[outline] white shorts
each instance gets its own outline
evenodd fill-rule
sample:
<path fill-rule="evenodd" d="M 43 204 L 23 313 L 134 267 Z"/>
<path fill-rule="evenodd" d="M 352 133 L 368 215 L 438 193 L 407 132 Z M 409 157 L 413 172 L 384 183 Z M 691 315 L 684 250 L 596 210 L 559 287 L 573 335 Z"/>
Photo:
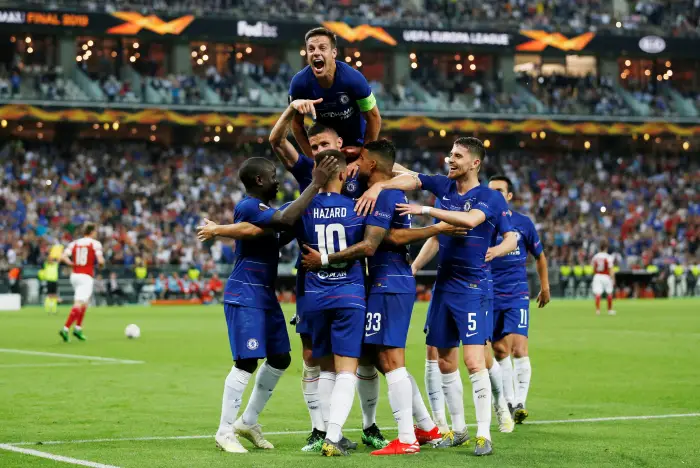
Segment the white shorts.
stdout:
<path fill-rule="evenodd" d="M 70 281 L 74 291 L 74 301 L 88 303 L 93 293 L 94 278 L 89 275 L 80 273 L 72 273 L 70 276 Z"/>
<path fill-rule="evenodd" d="M 592 283 L 592 291 L 595 296 L 599 296 L 605 293 L 609 295 L 613 294 L 613 283 L 611 277 L 607 275 L 600 274 L 596 274 L 593 278 Z"/>

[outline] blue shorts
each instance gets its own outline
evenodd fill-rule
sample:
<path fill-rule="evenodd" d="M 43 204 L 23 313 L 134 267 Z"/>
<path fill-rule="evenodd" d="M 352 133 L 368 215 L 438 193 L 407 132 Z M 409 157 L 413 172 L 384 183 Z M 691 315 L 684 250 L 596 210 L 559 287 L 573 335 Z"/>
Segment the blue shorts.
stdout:
<path fill-rule="evenodd" d="M 273 355 L 287 353 L 291 351 L 290 343 L 287 331 L 285 318 L 279 305 L 274 309 L 260 309 L 232 304 L 224 304 L 224 310 L 226 319 L 231 350 L 234 361 L 242 359 L 260 359 Z"/>
<path fill-rule="evenodd" d="M 399 348 L 405 348 L 415 296 L 411 293 L 396 294 L 388 293 L 377 293 L 369 295 L 365 324 L 364 343 Z"/>
<path fill-rule="evenodd" d="M 487 306 L 487 297 L 483 295 L 469 295 L 439 291 L 435 291 L 430 306 L 426 323 L 427 334 L 426 339 L 426 344 L 440 348 L 451 348 L 458 347 L 460 342 L 465 345 L 484 345 L 489 339 L 492 326 L 487 320 L 486 310 Z"/>
<path fill-rule="evenodd" d="M 307 320 L 312 340 L 312 357 L 319 358 L 333 354 L 342 356 L 359 358 L 361 354 L 364 329 L 365 310 L 358 308 L 344 308 L 342 309 L 335 309 L 304 312 L 303 320 Z"/>
<path fill-rule="evenodd" d="M 529 301 L 525 300 L 506 304 L 499 304 L 499 308 L 495 309 L 494 314 L 494 328 L 493 333 L 494 341 L 498 341 L 510 334 L 518 334 L 527 337 L 529 329 Z"/>

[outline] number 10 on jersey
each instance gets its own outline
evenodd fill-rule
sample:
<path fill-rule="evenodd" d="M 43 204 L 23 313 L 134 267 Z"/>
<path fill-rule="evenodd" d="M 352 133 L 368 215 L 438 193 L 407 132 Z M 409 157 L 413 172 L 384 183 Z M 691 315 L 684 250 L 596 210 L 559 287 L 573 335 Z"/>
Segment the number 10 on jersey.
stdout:
<path fill-rule="evenodd" d="M 334 240 L 336 235 L 338 240 L 338 251 L 341 251 L 347 248 L 346 232 L 344 226 L 338 223 L 334 223 L 326 225 L 315 225 L 315 231 L 317 235 L 317 244 L 320 254 L 325 255 L 336 253 L 335 244 Z M 347 264 L 346 262 L 330 264 L 330 266 L 337 268 L 344 268 Z"/>

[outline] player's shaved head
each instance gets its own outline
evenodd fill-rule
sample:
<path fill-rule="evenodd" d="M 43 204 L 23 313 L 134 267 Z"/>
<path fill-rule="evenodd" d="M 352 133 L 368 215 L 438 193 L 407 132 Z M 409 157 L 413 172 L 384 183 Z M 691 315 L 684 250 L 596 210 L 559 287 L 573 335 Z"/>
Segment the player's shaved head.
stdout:
<path fill-rule="evenodd" d="M 391 175 L 396 157 L 396 149 L 393 143 L 386 139 L 375 140 L 364 145 L 364 149 L 366 152 L 366 157 L 376 162 L 378 169 L 382 172 Z"/>
<path fill-rule="evenodd" d="M 250 190 L 259 185 L 259 178 L 262 178 L 263 174 L 271 169 L 274 170 L 274 165 L 270 160 L 259 157 L 255 157 L 246 160 L 241 167 L 239 171 L 239 178 L 244 185 L 246 190 Z"/>
<path fill-rule="evenodd" d="M 309 30 L 305 35 L 305 43 L 307 43 L 311 38 L 320 36 L 324 36 L 328 38 L 330 42 L 332 48 L 336 48 L 337 41 L 337 37 L 333 32 L 328 29 L 324 27 L 319 27 Z"/>
<path fill-rule="evenodd" d="M 338 134 L 335 129 L 323 125 L 319 123 L 314 123 L 307 131 L 307 136 L 310 137 L 318 135 L 325 133 L 328 133 L 337 138 Z"/>

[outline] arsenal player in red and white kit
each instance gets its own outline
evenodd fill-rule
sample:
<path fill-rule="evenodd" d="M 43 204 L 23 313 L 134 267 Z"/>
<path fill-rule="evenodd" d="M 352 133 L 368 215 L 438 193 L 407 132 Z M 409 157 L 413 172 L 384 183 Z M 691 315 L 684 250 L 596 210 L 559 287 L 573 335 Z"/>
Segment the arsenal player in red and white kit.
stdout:
<path fill-rule="evenodd" d="M 592 282 L 592 291 L 595 296 L 596 310 L 596 314 L 600 315 L 600 304 L 602 294 L 605 293 L 607 297 L 608 315 L 616 315 L 612 307 L 614 282 L 614 260 L 613 256 L 607 253 L 608 247 L 607 241 L 604 240 L 601 244 L 601 252 L 595 254 L 592 260 L 592 265 L 594 269 L 594 274 Z"/>
<path fill-rule="evenodd" d="M 93 291 L 96 261 L 101 268 L 105 264 L 101 243 L 95 239 L 97 232 L 95 223 L 86 223 L 83 228 L 83 237 L 70 243 L 63 253 L 61 261 L 73 268 L 70 280 L 74 290 L 74 303 L 64 327 L 59 333 L 65 342 L 69 342 L 69 329 L 75 323 L 73 335 L 83 342 L 86 338 L 82 331 L 82 322 Z"/>

